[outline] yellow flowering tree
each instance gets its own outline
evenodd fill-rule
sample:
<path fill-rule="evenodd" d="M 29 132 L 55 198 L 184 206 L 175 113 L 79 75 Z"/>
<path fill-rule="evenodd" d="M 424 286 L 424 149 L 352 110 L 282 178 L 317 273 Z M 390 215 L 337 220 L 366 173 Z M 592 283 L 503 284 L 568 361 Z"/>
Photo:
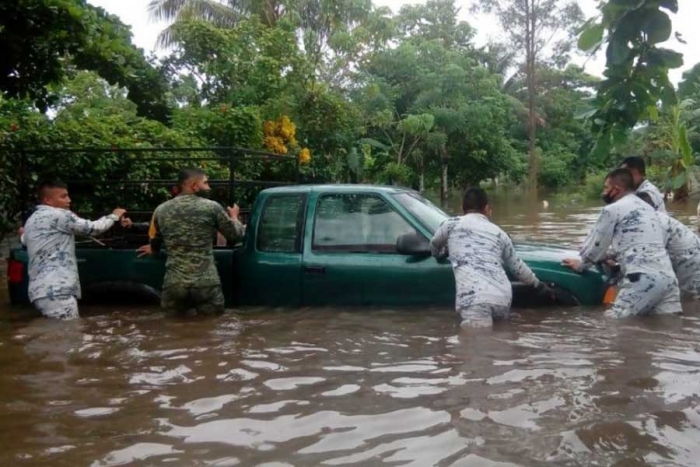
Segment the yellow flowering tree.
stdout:
<path fill-rule="evenodd" d="M 296 125 L 292 122 L 288 116 L 283 116 L 277 120 L 268 120 L 263 123 L 264 142 L 263 143 L 265 148 L 276 154 L 285 155 L 291 152 L 294 153 L 298 152 L 299 156 L 299 160 L 301 164 L 309 164 L 311 160 L 311 154 L 308 148 L 300 149 L 299 145 L 296 139 Z"/>

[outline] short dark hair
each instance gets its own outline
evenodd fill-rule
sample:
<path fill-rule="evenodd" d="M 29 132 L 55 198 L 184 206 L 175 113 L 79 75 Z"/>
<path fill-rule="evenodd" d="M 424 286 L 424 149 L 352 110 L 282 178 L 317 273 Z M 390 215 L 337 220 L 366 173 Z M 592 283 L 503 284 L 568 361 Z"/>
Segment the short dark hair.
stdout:
<path fill-rule="evenodd" d="M 633 178 L 631 173 L 628 169 L 624 168 L 620 168 L 612 171 L 606 176 L 606 180 L 610 180 L 617 185 L 621 187 L 627 191 L 634 191 L 634 183 Z"/>
<path fill-rule="evenodd" d="M 645 202 L 651 206 L 651 207 L 656 208 L 650 194 L 646 192 L 641 192 L 643 193 L 638 193 L 637 196 L 638 197 Z"/>
<path fill-rule="evenodd" d="M 193 178 L 200 178 L 206 175 L 201 169 L 192 167 L 193 168 L 187 168 L 181 169 L 178 175 L 178 186 L 182 186 L 188 181 Z"/>
<path fill-rule="evenodd" d="M 645 175 L 646 166 L 644 161 L 641 157 L 637 156 L 632 156 L 625 158 L 622 162 L 620 166 L 624 166 L 628 169 L 633 169 L 637 171 L 640 175 Z"/>
<path fill-rule="evenodd" d="M 53 178 L 51 179 L 46 179 L 42 181 L 39 185 L 37 189 L 37 195 L 40 201 L 47 195 L 47 191 L 51 189 L 68 189 L 67 184 L 61 180 L 57 178 Z"/>
<path fill-rule="evenodd" d="M 488 204 L 488 198 L 486 193 L 483 189 L 476 187 L 471 187 L 466 190 L 463 196 L 462 207 L 464 212 L 475 211 L 482 212 Z"/>

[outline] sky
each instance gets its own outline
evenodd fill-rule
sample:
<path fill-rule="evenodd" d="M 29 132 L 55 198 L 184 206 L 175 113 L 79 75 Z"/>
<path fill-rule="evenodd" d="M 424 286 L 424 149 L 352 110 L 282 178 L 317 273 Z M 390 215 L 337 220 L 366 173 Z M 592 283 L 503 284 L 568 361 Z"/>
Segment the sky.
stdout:
<path fill-rule="evenodd" d="M 159 33 L 166 24 L 150 21 L 147 9 L 150 0 L 87 0 L 91 4 L 102 7 L 111 13 L 119 16 L 124 23 L 131 26 L 134 43 L 148 52 L 163 53 L 155 48 L 156 40 Z M 671 16 L 675 32 L 679 32 L 688 43 L 683 45 L 674 39 L 668 41 L 663 46 L 671 48 L 684 54 L 685 64 L 683 68 L 671 71 L 671 80 L 677 82 L 681 79 L 683 71 L 700 62 L 700 27 L 697 20 L 700 16 L 700 0 L 679 0 L 679 13 Z M 456 4 L 461 8 L 460 19 L 465 20 L 478 30 L 476 41 L 478 45 L 486 44 L 490 39 L 497 39 L 501 33 L 497 20 L 491 17 L 471 14 L 470 9 L 473 0 L 456 0 Z M 584 66 L 587 72 L 600 76 L 605 66 L 604 54 L 600 53 L 595 57 L 578 57 L 573 61 Z M 405 4 L 425 3 L 417 0 L 374 0 L 374 5 L 387 6 L 396 12 Z M 588 18 L 596 13 L 597 0 L 577 0 Z"/>

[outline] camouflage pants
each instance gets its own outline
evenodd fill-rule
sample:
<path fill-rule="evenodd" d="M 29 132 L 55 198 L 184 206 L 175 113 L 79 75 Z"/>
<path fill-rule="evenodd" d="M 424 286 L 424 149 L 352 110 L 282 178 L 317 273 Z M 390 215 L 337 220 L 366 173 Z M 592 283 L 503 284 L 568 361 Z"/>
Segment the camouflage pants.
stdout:
<path fill-rule="evenodd" d="M 674 314 L 682 312 L 678 282 L 675 276 L 661 273 L 650 274 L 646 273 L 627 274 L 620 283 L 619 292 L 611 309 L 605 314 L 612 317 L 621 318 L 632 316 L 641 316 L 653 314 Z"/>
<path fill-rule="evenodd" d="M 194 287 L 185 287 L 169 286 L 163 289 L 161 297 L 161 307 L 168 312 L 181 315 L 195 314 L 196 315 L 213 315 L 223 313 L 225 304 L 224 297 L 221 286 L 216 284 L 216 286 Z"/>
<path fill-rule="evenodd" d="M 501 320 L 508 318 L 510 311 L 509 307 L 484 303 L 479 303 L 459 309 L 458 312 L 462 320 L 460 326 L 463 327 L 471 327 L 475 328 L 482 327 L 491 327 L 494 321 Z"/>
<path fill-rule="evenodd" d="M 58 296 L 56 297 L 47 297 L 38 299 L 33 302 L 34 307 L 41 312 L 43 316 L 49 318 L 67 320 L 79 318 L 78 305 L 76 298 L 73 296 Z"/>

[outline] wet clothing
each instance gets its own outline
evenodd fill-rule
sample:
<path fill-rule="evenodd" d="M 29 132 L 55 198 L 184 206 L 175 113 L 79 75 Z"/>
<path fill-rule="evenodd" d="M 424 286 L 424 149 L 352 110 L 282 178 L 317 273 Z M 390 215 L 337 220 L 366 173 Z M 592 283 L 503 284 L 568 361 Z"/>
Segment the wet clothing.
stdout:
<path fill-rule="evenodd" d="M 603 208 L 596 224 L 585 240 L 580 252 L 581 260 L 580 272 L 588 268 L 607 257 L 615 257 L 620 266 L 623 279 L 619 285 L 619 291 L 611 311 L 615 316 L 623 316 L 649 314 L 653 312 L 674 313 L 681 312 L 680 297 L 678 285 L 666 247 L 666 235 L 664 226 L 652 207 L 635 195 L 628 194 L 617 201 Z"/>
<path fill-rule="evenodd" d="M 510 237 L 483 214 L 474 213 L 459 217 L 447 219 L 438 230 L 431 241 L 431 248 L 434 256 L 441 256 L 446 247 L 455 274 L 456 290 L 456 309 L 461 316 L 469 318 L 484 314 L 487 309 L 505 310 L 506 317 L 512 301 L 512 286 L 506 272 L 510 272 L 514 279 L 533 286 L 539 286 L 539 281 L 531 270 L 517 255 Z"/>
<path fill-rule="evenodd" d="M 37 310 L 41 312 L 45 317 L 66 320 L 79 318 L 78 304 L 75 296 L 55 296 L 37 299 L 33 303 Z"/>
<path fill-rule="evenodd" d="M 163 290 L 161 301 L 161 306 L 168 312 L 175 314 L 185 314 L 192 309 L 198 315 L 211 315 L 223 313 L 225 305 L 225 301 L 221 285 L 205 287 L 169 287 Z"/>
<path fill-rule="evenodd" d="M 215 202 L 190 194 L 178 196 L 158 206 L 154 214 L 156 235 L 151 240 L 152 251 L 157 254 L 164 244 L 167 254 L 166 267 L 161 304 L 164 308 L 174 308 L 183 307 L 187 304 L 196 308 L 207 306 L 218 307 L 218 295 L 205 293 L 193 289 L 204 288 L 222 287 L 214 259 L 213 246 L 216 231 L 221 232 L 230 242 L 236 242 L 244 235 L 244 229 L 241 223 L 230 218 L 222 206 Z"/>
<path fill-rule="evenodd" d="M 606 312 L 607 316 L 618 318 L 633 316 L 643 316 L 651 314 L 674 314 L 682 312 L 677 279 L 672 273 L 660 272 L 655 274 L 637 273 L 627 274 L 618 285 L 619 291 L 611 309 Z"/>
<path fill-rule="evenodd" d="M 682 294 L 696 299 L 700 299 L 700 238 L 691 230 L 681 222 L 663 213 L 657 213 L 658 216 L 664 228 L 666 243 L 666 248 L 678 280 Z"/>
<path fill-rule="evenodd" d="M 458 310 L 461 320 L 461 326 L 477 328 L 482 327 L 491 327 L 494 321 L 499 320 L 504 320 L 508 318 L 510 314 L 510 307 L 483 303 L 481 304 L 477 303 L 465 308 L 463 308 Z"/>
<path fill-rule="evenodd" d="M 89 236 L 103 233 L 110 229 L 119 218 L 115 215 L 111 214 L 96 221 L 88 221 L 67 210 L 40 205 L 26 223 L 22 241 L 27 247 L 29 258 L 28 274 L 29 278 L 28 294 L 31 303 L 44 298 L 67 297 L 81 298 L 81 293 L 75 249 L 75 234 Z"/>
<path fill-rule="evenodd" d="M 663 196 L 658 188 L 649 181 L 650 180 L 645 179 L 636 190 L 636 194 L 647 193 L 650 197 L 653 204 L 654 209 L 659 212 L 667 213 L 665 205 Z"/>

